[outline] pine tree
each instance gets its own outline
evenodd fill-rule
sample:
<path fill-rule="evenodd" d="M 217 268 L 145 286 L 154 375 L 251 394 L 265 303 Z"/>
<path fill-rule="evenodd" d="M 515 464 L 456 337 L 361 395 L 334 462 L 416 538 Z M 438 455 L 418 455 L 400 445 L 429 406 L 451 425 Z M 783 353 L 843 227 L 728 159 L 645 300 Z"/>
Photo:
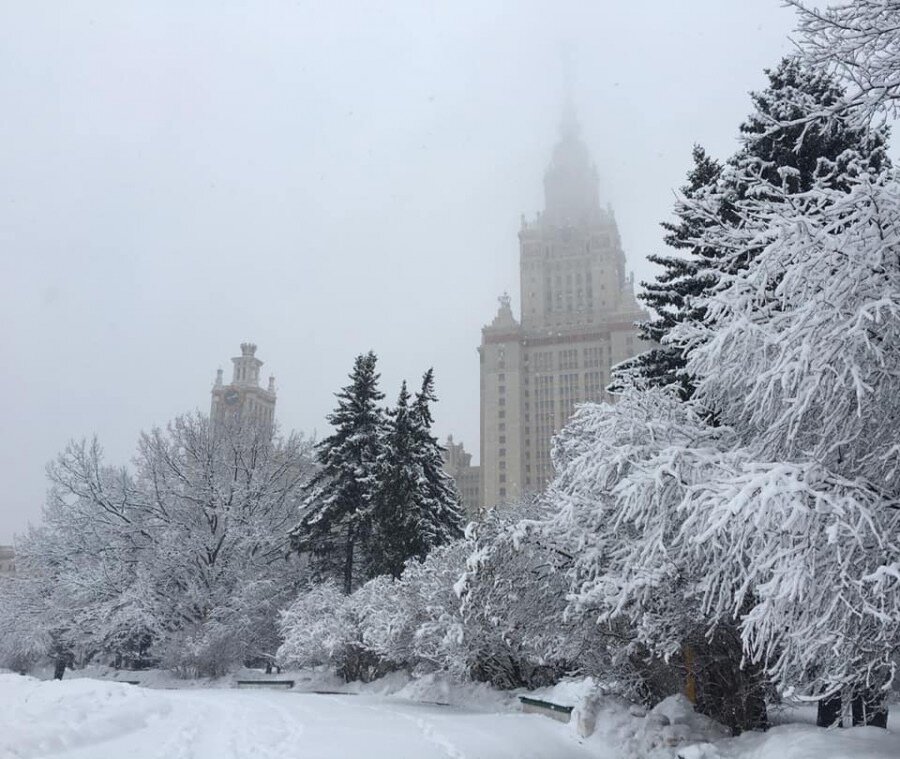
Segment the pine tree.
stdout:
<path fill-rule="evenodd" d="M 611 390 L 621 390 L 629 374 L 652 386 L 677 385 L 683 399 L 692 396 L 694 380 L 684 372 L 686 348 L 671 334 L 681 324 L 702 322 L 706 316 L 703 301 L 719 283 L 721 273 L 745 269 L 754 250 L 745 248 L 736 257 L 718 243 L 723 231 L 739 227 L 744 221 L 736 209 L 752 187 L 758 194 L 761 184 L 770 183 L 791 192 L 807 192 L 822 172 L 831 172 L 834 186 L 839 187 L 848 166 L 861 156 L 874 171 L 886 163 L 886 131 L 866 129 L 848 114 L 844 117 L 831 114 L 844 92 L 835 78 L 794 58 L 784 58 L 774 70 L 766 70 L 769 86 L 750 96 L 755 109 L 740 127 L 744 145 L 723 167 L 698 146 L 693 147 L 693 165 L 675 209 L 675 222 L 664 222 L 665 244 L 679 253 L 649 257 L 664 270 L 651 283 L 643 283 L 644 291 L 637 296 L 657 313 L 654 318 L 638 326 L 642 337 L 660 345 L 618 367 Z"/>
<path fill-rule="evenodd" d="M 464 522 L 460 496 L 454 480 L 445 470 L 443 464 L 443 448 L 431 431 L 433 420 L 430 405 L 438 400 L 435 394 L 433 369 L 429 368 L 423 376 L 421 388 L 416 394 L 411 410 L 414 443 L 423 475 L 423 498 L 420 511 L 420 525 L 421 545 L 417 555 L 421 559 L 434 547 L 448 542 L 462 535 Z"/>
<path fill-rule="evenodd" d="M 374 512 L 371 575 L 386 574 L 399 578 L 407 561 L 414 558 L 422 562 L 432 549 L 462 535 L 462 518 L 459 495 L 453 480 L 443 469 L 442 447 L 431 433 L 432 418 L 430 404 L 436 400 L 434 393 L 433 370 L 429 369 L 424 375 L 421 389 L 411 403 L 405 381 L 402 386 L 396 407 L 391 412 L 378 469 L 379 489 L 378 504 Z"/>
<path fill-rule="evenodd" d="M 422 470 L 417 459 L 413 434 L 413 422 L 409 407 L 410 395 L 404 380 L 395 408 L 388 412 L 389 417 L 377 467 L 379 484 L 377 502 L 373 514 L 373 534 L 368 571 L 370 576 L 387 574 L 399 579 L 406 561 L 418 552 L 417 517 L 423 481 Z"/>
<path fill-rule="evenodd" d="M 690 397 L 693 385 L 682 372 L 685 364 L 683 347 L 662 341 L 677 325 L 687 319 L 702 320 L 702 307 L 692 305 L 692 299 L 702 294 L 716 282 L 715 277 L 705 268 L 715 256 L 714 251 L 699 246 L 694 242 L 712 222 L 689 205 L 676 208 L 676 221 L 661 223 L 667 233 L 664 238 L 666 245 L 678 251 L 686 251 L 687 255 L 652 255 L 647 258 L 663 269 L 654 282 L 642 283 L 644 291 L 637 296 L 656 313 L 651 319 L 638 325 L 641 338 L 657 346 L 621 365 L 616 372 L 619 380 L 624 372 L 635 373 L 653 386 L 677 385 L 682 399 Z M 687 184 L 681 189 L 682 197 L 691 200 L 697 200 L 714 188 L 722 172 L 721 164 L 707 155 L 702 147 L 695 145 L 692 154 L 694 165 L 687 175 Z M 620 381 L 615 381 L 611 389 L 616 392 L 622 388 Z"/>
<path fill-rule="evenodd" d="M 377 405 L 384 397 L 378 388 L 379 376 L 376 371 L 376 355 L 371 352 L 356 358 L 349 384 L 336 394 L 338 400 L 337 409 L 326 418 L 334 428 L 334 432 L 317 446 L 316 459 L 320 468 L 306 487 L 301 519 L 291 532 L 291 542 L 294 549 L 308 554 L 321 573 L 337 573 L 342 579 L 343 591 L 348 594 L 353 590 L 354 582 L 365 562 L 360 553 L 365 551 L 371 533 L 372 521 L 379 485 L 377 467 L 385 424 L 384 411 Z"/>

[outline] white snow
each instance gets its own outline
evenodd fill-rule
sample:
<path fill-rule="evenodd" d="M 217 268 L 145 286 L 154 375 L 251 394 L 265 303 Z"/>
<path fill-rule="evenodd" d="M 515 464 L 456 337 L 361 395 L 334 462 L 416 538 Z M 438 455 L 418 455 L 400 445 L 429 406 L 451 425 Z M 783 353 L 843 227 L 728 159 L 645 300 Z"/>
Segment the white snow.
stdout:
<path fill-rule="evenodd" d="M 61 759 L 260 759 L 369 757 L 462 759 L 466 757 L 587 759 L 598 755 L 584 748 L 564 725 L 533 715 L 512 712 L 494 713 L 459 707 L 419 703 L 386 696 L 368 695 L 320 695 L 308 693 L 220 689 L 154 690 L 112 682 L 87 679 L 44 681 L 5 673 L 0 676 L 0 758 L 21 759 L 51 756 Z"/>
<path fill-rule="evenodd" d="M 900 734 L 873 728 L 825 730 L 802 724 L 781 724 L 768 732 L 747 734 L 735 739 L 724 738 L 722 727 L 694 712 L 682 696 L 670 697 L 648 712 L 619 698 L 597 695 L 591 680 L 571 681 L 533 695 L 567 701 L 579 710 L 592 699 L 597 718 L 596 732 L 587 739 L 579 738 L 575 721 L 567 726 L 538 715 L 517 712 L 511 694 L 493 693 L 483 685 L 455 686 L 445 678 L 410 679 L 399 674 L 339 695 L 306 692 L 333 684 L 322 672 L 284 674 L 298 682 L 293 692 L 229 689 L 229 678 L 208 681 L 211 687 L 197 687 L 197 681 L 181 682 L 190 687 L 173 689 L 174 679 L 153 678 L 164 690 L 83 677 L 44 681 L 12 674 L 0 674 L 0 759 L 270 759 L 316 759 L 354 757 L 402 759 L 702 759 L 882 759 L 900 757 Z M 434 703 L 440 698 L 454 705 Z"/>

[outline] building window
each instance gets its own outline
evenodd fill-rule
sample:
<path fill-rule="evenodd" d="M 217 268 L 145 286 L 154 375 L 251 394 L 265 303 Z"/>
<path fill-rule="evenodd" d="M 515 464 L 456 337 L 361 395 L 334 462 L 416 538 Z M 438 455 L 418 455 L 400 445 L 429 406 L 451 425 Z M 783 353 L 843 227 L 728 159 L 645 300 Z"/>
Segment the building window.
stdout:
<path fill-rule="evenodd" d="M 506 497 L 506 488 L 502 486 L 499 490 L 499 495 L 502 499 Z"/>
<path fill-rule="evenodd" d="M 499 438 L 499 443 L 501 444 L 505 444 L 506 442 L 506 437 L 505 435 L 501 435 Z"/>
<path fill-rule="evenodd" d="M 504 474 L 500 474 L 499 477 L 499 481 L 501 484 L 505 484 L 506 482 L 506 475 Z"/>

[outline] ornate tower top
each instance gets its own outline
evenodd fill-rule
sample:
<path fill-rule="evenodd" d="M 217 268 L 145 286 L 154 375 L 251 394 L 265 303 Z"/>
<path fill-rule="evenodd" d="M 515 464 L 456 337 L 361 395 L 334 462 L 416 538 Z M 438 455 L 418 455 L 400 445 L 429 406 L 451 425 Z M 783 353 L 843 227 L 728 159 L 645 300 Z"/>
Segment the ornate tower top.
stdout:
<path fill-rule="evenodd" d="M 598 188 L 598 174 L 587 147 L 581 137 L 580 128 L 571 98 L 567 97 L 560 126 L 560 137 L 553 151 L 552 158 L 544 177 L 545 201 L 544 221 L 556 226 L 570 226 L 595 221 L 600 214 Z"/>
<path fill-rule="evenodd" d="M 241 344 L 241 356 L 235 357 L 231 359 L 233 363 L 233 372 L 232 385 L 242 385 L 259 386 L 259 371 L 264 362 L 255 357 L 257 345 L 247 342 Z"/>

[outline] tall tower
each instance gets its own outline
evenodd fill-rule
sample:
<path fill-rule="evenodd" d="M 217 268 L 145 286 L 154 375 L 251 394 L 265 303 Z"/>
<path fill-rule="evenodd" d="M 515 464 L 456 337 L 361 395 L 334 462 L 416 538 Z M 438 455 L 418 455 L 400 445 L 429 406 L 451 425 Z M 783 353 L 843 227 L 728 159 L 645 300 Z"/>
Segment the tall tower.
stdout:
<path fill-rule="evenodd" d="M 626 275 L 626 262 L 612 208 L 600 204 L 597 172 L 581 134 L 573 109 L 567 104 L 562 121 L 559 138 L 544 176 L 545 208 L 531 223 L 523 218 L 519 234 L 521 322 L 515 320 L 508 297 L 503 297 L 495 320 L 481 331 L 481 414 L 482 490 L 484 507 L 543 490 L 553 476 L 550 454 L 552 436 L 562 428 L 579 402 L 610 400 L 605 391 L 612 366 L 644 350 L 634 323 L 647 318 L 634 297 L 632 277 Z"/>
<path fill-rule="evenodd" d="M 259 383 L 259 373 L 263 362 L 255 356 L 257 347 L 254 343 L 241 343 L 241 355 L 231 359 L 233 364 L 233 376 L 230 384 L 224 386 L 222 369 L 218 370 L 212 392 L 210 418 L 215 426 L 229 422 L 240 421 L 241 423 L 256 422 L 271 429 L 274 422 L 274 412 L 276 400 L 275 381 L 273 376 L 269 376 L 267 389 L 262 388 Z"/>

